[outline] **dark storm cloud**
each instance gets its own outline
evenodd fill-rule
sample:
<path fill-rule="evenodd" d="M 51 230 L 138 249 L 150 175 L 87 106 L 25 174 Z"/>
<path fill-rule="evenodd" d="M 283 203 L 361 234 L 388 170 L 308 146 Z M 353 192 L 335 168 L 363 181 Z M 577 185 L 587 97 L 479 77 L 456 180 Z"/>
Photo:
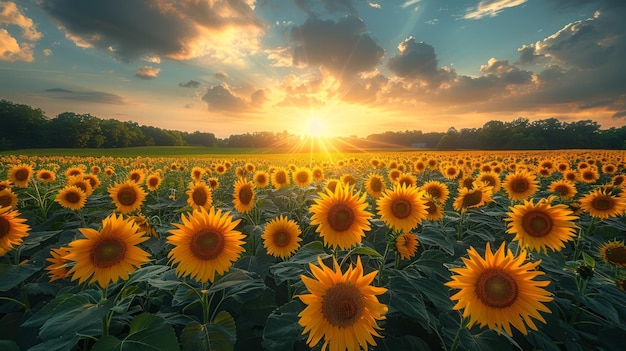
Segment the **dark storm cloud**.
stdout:
<path fill-rule="evenodd" d="M 54 99 L 77 100 L 77 101 L 101 103 L 108 104 L 115 104 L 117 105 L 126 104 L 126 99 L 121 96 L 114 94 L 104 92 L 92 91 L 74 91 L 66 89 L 60 88 L 52 88 L 44 90 L 46 91 L 44 92 L 49 93 L 48 96 Z"/>
<path fill-rule="evenodd" d="M 178 83 L 178 86 L 186 88 L 196 88 L 200 86 L 201 84 L 200 82 L 193 80 L 189 80 L 188 82 L 184 83 Z"/>
<path fill-rule="evenodd" d="M 520 85 L 530 83 L 533 75 L 532 72 L 523 70 L 511 65 L 509 65 L 508 60 L 498 60 L 493 58 L 489 60 L 487 65 L 482 65 L 479 70 L 486 76 L 494 76 L 500 79 L 502 83 L 506 85 L 511 84 Z"/>
<path fill-rule="evenodd" d="M 390 70 L 398 77 L 408 80 L 417 80 L 425 82 L 434 87 L 444 82 L 450 81 L 456 75 L 453 71 L 446 69 L 438 68 L 438 60 L 433 46 L 423 42 L 417 42 L 413 37 L 409 37 L 398 45 L 398 53 L 389 59 L 387 65 Z"/>
<path fill-rule="evenodd" d="M 626 111 L 620 111 L 618 112 L 617 112 L 611 117 L 615 118 L 619 118 L 626 117 Z"/>
<path fill-rule="evenodd" d="M 66 31 L 66 36 L 80 46 L 91 46 L 112 51 L 125 62 L 138 59 L 145 55 L 158 55 L 178 59 L 185 59 L 197 56 L 200 42 L 212 31 L 216 32 L 229 27 L 246 28 L 262 26 L 261 22 L 254 14 L 253 10 L 242 0 L 234 0 L 217 3 L 212 5 L 208 2 L 184 1 L 168 2 L 148 0 L 120 0 L 98 1 L 70 0 L 47 0 L 42 2 L 42 7 Z"/>
<path fill-rule="evenodd" d="M 384 51 L 366 32 L 366 26 L 362 20 L 353 16 L 347 16 L 337 22 L 310 17 L 303 25 L 294 27 L 291 32 L 291 39 L 295 44 L 293 51 L 293 63 L 297 66 L 323 66 L 333 73 L 334 77 L 351 77 L 360 72 L 366 72 L 374 69 L 381 61 L 384 55 Z"/>
<path fill-rule="evenodd" d="M 604 99 L 606 100 L 601 100 L 592 102 L 579 106 L 579 109 L 590 109 L 594 108 L 601 107 L 609 106 L 616 102 L 616 99 Z"/>

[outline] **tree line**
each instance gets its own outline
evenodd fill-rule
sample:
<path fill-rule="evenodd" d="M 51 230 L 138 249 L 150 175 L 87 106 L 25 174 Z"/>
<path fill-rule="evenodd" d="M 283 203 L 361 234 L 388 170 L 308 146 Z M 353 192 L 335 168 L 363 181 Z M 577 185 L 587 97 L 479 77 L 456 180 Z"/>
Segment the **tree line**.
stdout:
<path fill-rule="evenodd" d="M 64 112 L 53 118 L 48 118 L 41 109 L 0 99 L 0 150 L 8 150 L 28 148 L 113 148 L 143 146 L 182 146 L 186 145 L 259 148 L 276 147 L 290 147 L 302 141 L 301 137 L 287 132 L 257 132 L 231 135 L 223 139 L 217 138 L 213 133 L 197 131 L 191 133 L 142 125 L 129 121 L 124 122 L 114 119 L 103 119 L 87 114 Z M 354 148 L 379 147 L 410 147 L 446 150 L 459 149 L 480 149 L 493 150 L 516 149 L 570 149 L 575 148 L 598 149 L 626 149 L 626 126 L 602 130 L 597 122 L 589 120 L 562 122 L 555 118 L 533 121 L 523 118 L 518 118 L 510 122 L 489 121 L 480 128 L 464 128 L 460 130 L 452 127 L 445 132 L 423 132 L 419 130 L 391 131 L 370 135 L 364 138 L 332 138 L 340 145 L 348 145 Z"/>

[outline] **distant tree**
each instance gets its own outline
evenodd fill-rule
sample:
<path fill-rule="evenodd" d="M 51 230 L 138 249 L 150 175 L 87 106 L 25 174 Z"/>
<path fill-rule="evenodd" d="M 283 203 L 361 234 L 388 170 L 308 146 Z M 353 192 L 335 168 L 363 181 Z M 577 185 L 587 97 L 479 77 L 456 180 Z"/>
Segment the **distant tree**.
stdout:
<path fill-rule="evenodd" d="M 33 148 L 46 147 L 48 143 L 48 136 L 47 129 L 49 121 L 41 109 L 34 109 L 29 106 L 21 104 L 16 104 L 6 100 L 0 100 L 0 150 L 5 149 Z"/>
<path fill-rule="evenodd" d="M 105 138 L 100 128 L 100 120 L 97 118 L 88 114 L 81 115 L 71 112 L 64 112 L 51 120 L 49 130 L 51 134 L 51 147 L 74 148 L 83 148 L 90 147 L 95 148 L 100 147 L 105 143 Z"/>

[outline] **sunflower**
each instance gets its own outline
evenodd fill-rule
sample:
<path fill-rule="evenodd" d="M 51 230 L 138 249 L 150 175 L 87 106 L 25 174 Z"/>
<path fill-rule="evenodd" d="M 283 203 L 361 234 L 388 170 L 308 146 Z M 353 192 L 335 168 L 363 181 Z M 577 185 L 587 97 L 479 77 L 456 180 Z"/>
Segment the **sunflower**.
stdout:
<path fill-rule="evenodd" d="M 401 185 L 405 185 L 407 187 L 416 187 L 417 185 L 417 178 L 411 174 L 409 173 L 403 173 L 397 178 L 397 183 Z"/>
<path fill-rule="evenodd" d="M 492 187 L 492 193 L 495 193 L 494 194 L 499 192 L 501 188 L 501 181 L 497 173 L 496 173 L 492 171 L 488 172 L 480 172 L 476 178 L 477 181 L 481 181 Z"/>
<path fill-rule="evenodd" d="M 101 172 L 101 168 L 99 166 L 95 165 L 91 167 L 91 173 L 95 175 L 99 174 Z"/>
<path fill-rule="evenodd" d="M 33 169 L 30 165 L 23 164 L 11 167 L 8 171 L 8 179 L 11 183 L 20 188 L 24 188 L 28 187 L 28 184 L 33 174 Z"/>
<path fill-rule="evenodd" d="M 453 204 L 453 208 L 457 211 L 464 211 L 470 208 L 475 208 L 483 206 L 487 203 L 492 201 L 492 187 L 485 184 L 485 183 L 478 181 L 474 181 L 471 189 L 464 187 L 460 189 L 458 195 Z"/>
<path fill-rule="evenodd" d="M 434 199 L 440 201 L 438 202 L 444 203 L 448 200 L 450 192 L 448 186 L 441 182 L 435 180 L 431 180 L 426 182 L 419 188 L 429 195 Z"/>
<path fill-rule="evenodd" d="M 9 180 L 3 180 L 5 181 L 0 181 L 0 191 L 7 189 L 11 190 L 11 184 Z"/>
<path fill-rule="evenodd" d="M 186 193 L 188 195 L 187 200 L 187 204 L 195 210 L 199 210 L 201 208 L 208 210 L 213 205 L 212 198 L 212 193 L 206 183 L 201 181 L 202 182 L 190 182 L 188 186 Z"/>
<path fill-rule="evenodd" d="M 533 173 L 523 170 L 518 170 L 517 172 L 508 174 L 505 178 L 502 186 L 511 200 L 517 201 L 521 201 L 533 195 L 538 189 L 538 181 Z"/>
<path fill-rule="evenodd" d="M 622 174 L 617 174 L 611 178 L 611 183 L 615 186 L 625 187 L 626 185 L 626 175 Z"/>
<path fill-rule="evenodd" d="M 72 210 L 80 210 L 85 206 L 87 198 L 87 194 L 81 189 L 76 186 L 72 185 L 67 185 L 66 187 L 60 190 L 55 198 L 55 201 L 65 208 Z"/>
<path fill-rule="evenodd" d="M 215 172 L 219 175 L 220 175 L 224 174 L 227 170 L 226 166 L 223 164 L 217 164 L 215 168 Z"/>
<path fill-rule="evenodd" d="M 425 205 L 427 213 L 426 216 L 426 220 L 433 221 L 438 221 L 444 219 L 444 206 L 438 201 L 434 199 L 430 196 L 426 194 L 426 200 Z"/>
<path fill-rule="evenodd" d="M 365 188 L 366 192 L 376 199 L 382 196 L 386 189 L 386 185 L 383 177 L 377 174 L 372 173 L 368 177 L 365 182 Z"/>
<path fill-rule="evenodd" d="M 451 164 L 446 164 L 448 165 L 442 165 L 441 174 L 446 178 L 451 180 L 455 179 L 459 177 L 461 173 L 460 170 L 456 166 Z"/>
<path fill-rule="evenodd" d="M 243 179 L 239 179 L 234 185 L 233 196 L 233 203 L 236 210 L 241 213 L 248 213 L 254 208 L 255 204 L 255 193 L 254 191 L 255 187 L 253 182 L 247 181 Z"/>
<path fill-rule="evenodd" d="M 257 188 L 263 188 L 267 187 L 270 183 L 270 177 L 268 173 L 265 171 L 259 170 L 254 173 L 253 178 L 254 183 Z"/>
<path fill-rule="evenodd" d="M 97 189 L 101 184 L 101 183 L 99 179 L 96 175 L 92 174 L 85 174 L 83 177 L 83 179 L 89 183 L 92 189 L 92 194 L 95 189 Z"/>
<path fill-rule="evenodd" d="M 247 176 L 247 171 L 242 167 L 236 167 L 235 170 L 235 174 L 239 179 L 248 177 Z"/>
<path fill-rule="evenodd" d="M 127 214 L 139 209 L 144 201 L 146 194 L 140 187 L 138 184 L 128 179 L 125 183 L 117 183 L 108 189 L 112 201 L 118 211 L 124 214 Z"/>
<path fill-rule="evenodd" d="M 395 168 L 393 168 L 389 170 L 387 176 L 390 182 L 394 183 L 397 182 L 398 179 L 402 173 L 402 172 Z"/>
<path fill-rule="evenodd" d="M 44 269 L 48 271 L 49 281 L 52 282 L 59 279 L 63 279 L 69 276 L 67 265 L 68 260 L 64 257 L 70 252 L 69 247 L 62 247 L 58 248 L 51 249 L 50 254 L 52 257 L 46 259 L 50 264 Z"/>
<path fill-rule="evenodd" d="M 175 247 L 168 254 L 170 264 L 177 265 L 176 272 L 179 277 L 188 276 L 202 283 L 213 282 L 216 274 L 221 275 L 230 269 L 231 265 L 236 261 L 244 250 L 244 234 L 233 229 L 239 224 L 240 219 L 234 221 L 229 212 L 223 214 L 221 210 L 216 211 L 213 207 L 208 212 L 201 207 L 187 217 L 182 213 L 182 224 L 172 223 L 177 229 L 170 230 L 171 235 L 167 237 L 167 242 Z"/>
<path fill-rule="evenodd" d="M 416 251 L 419 244 L 417 234 L 403 233 L 396 237 L 394 244 L 397 253 L 400 255 L 401 259 L 405 259 L 408 260 L 415 256 Z"/>
<path fill-rule="evenodd" d="M 310 225 L 318 225 L 316 230 L 324 240 L 324 244 L 334 248 L 347 249 L 361 242 L 365 230 L 370 230 L 369 220 L 373 215 L 365 210 L 368 205 L 366 201 L 366 194 L 359 198 L 360 193 L 353 194 L 351 186 L 345 185 L 338 183 L 334 191 L 327 188 L 326 193 L 319 193 L 320 198 L 315 200 L 315 204 L 311 206 L 310 211 L 312 214 Z"/>
<path fill-rule="evenodd" d="M 106 167 L 104 173 L 109 177 L 113 176 L 115 173 L 115 172 L 114 168 L 110 167 Z"/>
<path fill-rule="evenodd" d="M 425 205 L 426 201 L 423 196 L 424 192 L 413 186 L 409 187 L 397 184 L 391 189 L 387 189 L 382 197 L 376 201 L 378 214 L 383 222 L 389 227 L 397 231 L 408 232 L 420 224 L 427 214 L 427 210 Z"/>
<path fill-rule="evenodd" d="M 249 173 L 254 173 L 256 169 L 256 166 L 253 164 L 249 162 L 248 162 L 244 165 L 244 169 Z"/>
<path fill-rule="evenodd" d="M 340 182 L 339 179 L 328 179 L 325 185 L 325 189 L 327 189 L 331 191 L 332 192 L 334 192 Z"/>
<path fill-rule="evenodd" d="M 597 181 L 595 180 L 598 180 L 600 176 L 598 170 L 594 167 L 589 167 L 580 171 L 580 178 L 582 182 L 587 183 L 593 183 Z"/>
<path fill-rule="evenodd" d="M 311 184 L 312 179 L 312 175 L 311 171 L 307 168 L 300 168 L 296 169 L 292 174 L 293 182 L 300 187 L 306 187 Z"/>
<path fill-rule="evenodd" d="M 16 194 L 12 192 L 9 188 L 5 188 L 7 189 L 0 190 L 0 207 L 9 207 L 15 209 L 17 208 L 18 198 Z"/>
<path fill-rule="evenodd" d="M 55 181 L 56 179 L 56 174 L 53 172 L 48 170 L 42 169 L 37 172 L 36 178 L 42 182 L 45 183 L 50 183 Z"/>
<path fill-rule="evenodd" d="M 146 178 L 146 186 L 149 191 L 157 191 L 160 186 L 162 182 L 161 174 L 157 170 L 157 172 L 149 174 Z"/>
<path fill-rule="evenodd" d="M 71 166 L 66 169 L 64 173 L 65 173 L 65 176 L 69 178 L 69 177 L 82 176 L 84 173 L 84 169 L 81 167 L 75 166 Z"/>
<path fill-rule="evenodd" d="M 135 216 L 129 216 L 129 219 L 131 219 L 136 223 L 134 224 L 138 225 L 140 230 L 144 232 L 151 237 L 155 237 L 158 238 L 158 234 L 156 231 L 156 229 L 150 222 L 143 214 L 139 214 Z"/>
<path fill-rule="evenodd" d="M 197 182 L 201 181 L 202 177 L 205 175 L 205 171 L 203 168 L 195 166 L 196 167 L 193 167 L 190 173 L 190 178 L 191 176 L 192 181 Z"/>
<path fill-rule="evenodd" d="M 626 246 L 623 241 L 612 240 L 614 241 L 609 241 L 602 244 L 599 250 L 600 252 L 600 256 L 607 262 L 615 266 L 620 267 L 626 267 Z"/>
<path fill-rule="evenodd" d="M 29 232 L 31 229 L 29 225 L 25 223 L 27 219 L 23 218 L 20 218 L 20 213 L 14 210 L 10 207 L 0 207 L 0 257 L 4 255 L 15 247 L 20 245 L 23 241 L 24 237 L 28 236 Z"/>
<path fill-rule="evenodd" d="M 572 183 L 568 181 L 563 179 L 553 181 L 548 187 L 548 190 L 553 193 L 557 193 L 562 200 L 567 200 L 572 199 L 577 192 L 576 187 Z"/>
<path fill-rule="evenodd" d="M 381 328 L 377 325 L 377 321 L 386 319 L 384 315 L 388 310 L 387 306 L 379 302 L 376 296 L 385 293 L 387 288 L 370 286 L 378 271 L 363 275 L 363 267 L 359 256 L 354 267 L 350 266 L 343 274 L 337 262 L 333 257 L 334 270 L 326 266 L 318 256 L 319 267 L 310 262 L 309 264 L 313 277 L 300 276 L 310 294 L 297 295 L 299 299 L 307 306 L 299 314 L 299 324 L 304 327 L 303 334 L 309 333 L 307 343 L 310 347 L 314 347 L 323 339 L 322 350 L 338 351 L 368 349 L 370 345 L 376 346 L 373 336 L 382 337 L 378 332 Z"/>
<path fill-rule="evenodd" d="M 320 182 L 324 180 L 325 179 L 325 175 L 323 170 L 321 167 L 317 166 L 311 170 L 313 179 L 318 182 Z"/>
<path fill-rule="evenodd" d="M 290 182 L 287 169 L 282 168 L 276 168 L 272 174 L 271 177 L 271 182 L 273 186 L 275 189 L 279 189 L 289 185 Z"/>
<path fill-rule="evenodd" d="M 532 200 L 525 200 L 523 204 L 510 207 L 511 211 L 506 214 L 509 216 L 503 219 L 508 222 L 507 233 L 516 235 L 513 240 L 519 241 L 520 247 L 529 249 L 538 252 L 550 250 L 559 251 L 565 246 L 564 243 L 571 240 L 575 237 L 577 227 L 574 221 L 578 219 L 578 216 L 574 216 L 572 211 L 564 204 L 551 205 L 554 195 L 546 199 L 543 199 L 534 204 Z"/>
<path fill-rule="evenodd" d="M 458 310 L 463 309 L 463 317 L 469 317 L 468 329 L 478 322 L 481 328 L 486 325 L 491 329 L 499 332 L 503 329 L 508 335 L 513 336 L 511 325 L 521 332 L 526 336 L 527 332 L 526 324 L 531 330 L 538 330 L 531 317 L 545 323 L 546 322 L 539 312 L 552 313 L 544 304 L 553 300 L 549 291 L 542 289 L 551 282 L 533 280 L 544 273 L 535 269 L 542 261 L 524 263 L 527 253 L 524 249 L 517 258 L 510 250 L 505 248 L 504 242 L 494 254 L 491 250 L 490 243 L 486 242 L 485 258 L 481 257 L 474 247 L 467 250 L 469 258 L 462 258 L 464 267 L 450 269 L 455 275 L 445 285 L 453 289 L 461 289 L 450 298 L 459 302 L 452 308 Z"/>
<path fill-rule="evenodd" d="M 82 190 L 88 196 L 89 196 L 93 193 L 93 189 L 90 182 L 87 180 L 83 179 L 83 176 L 72 176 L 68 178 L 67 182 L 67 186 L 75 186 Z"/>
<path fill-rule="evenodd" d="M 582 210 L 590 214 L 591 216 L 603 219 L 620 216 L 626 208 L 626 198 L 612 195 L 604 189 L 597 189 L 592 191 L 580 199 L 580 203 Z"/>
<path fill-rule="evenodd" d="M 129 180 L 137 184 L 142 184 L 145 179 L 145 171 L 142 169 L 133 169 L 135 170 L 131 170 L 128 176 L 128 180 Z"/>
<path fill-rule="evenodd" d="M 579 179 L 579 173 L 576 171 L 572 170 L 568 170 L 564 172 L 563 173 L 563 179 L 573 183 L 576 183 Z"/>
<path fill-rule="evenodd" d="M 611 163 L 606 163 L 602 165 L 601 169 L 603 174 L 613 174 L 617 172 L 617 167 L 615 164 Z"/>
<path fill-rule="evenodd" d="M 355 184 L 356 184 L 357 180 L 353 175 L 346 173 L 345 173 L 340 176 L 340 181 L 342 184 L 351 186 Z"/>
<path fill-rule="evenodd" d="M 216 190 L 219 187 L 220 183 L 218 178 L 214 177 L 210 177 L 208 180 L 208 184 L 212 191 Z"/>
<path fill-rule="evenodd" d="M 115 283 L 120 279 L 127 280 L 132 273 L 143 264 L 148 262 L 150 254 L 135 245 L 149 239 L 132 219 L 124 219 L 121 214 L 119 217 L 113 214 L 102 220 L 102 227 L 100 231 L 90 228 L 79 228 L 80 232 L 84 235 L 86 239 L 78 239 L 69 243 L 69 253 L 63 257 L 67 260 L 75 262 L 73 267 L 69 270 L 68 274 L 72 275 L 71 281 L 79 279 L 79 285 L 91 278 L 89 284 L 97 281 L 101 288 L 106 288 L 111 282 Z"/>
<path fill-rule="evenodd" d="M 297 222 L 288 219 L 281 215 L 280 217 L 270 220 L 266 225 L 263 233 L 261 237 L 264 241 L 264 246 L 267 250 L 267 253 L 275 257 L 286 259 L 297 251 L 300 246 L 299 242 L 303 240 L 300 236 L 301 232 Z"/>

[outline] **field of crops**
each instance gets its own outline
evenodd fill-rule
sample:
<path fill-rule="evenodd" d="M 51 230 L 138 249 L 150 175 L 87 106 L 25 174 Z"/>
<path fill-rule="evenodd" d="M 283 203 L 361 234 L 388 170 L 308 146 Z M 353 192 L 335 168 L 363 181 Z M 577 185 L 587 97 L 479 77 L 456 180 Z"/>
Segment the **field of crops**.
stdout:
<path fill-rule="evenodd" d="M 142 157 L 0 156 L 0 350 L 302 350 L 313 349 L 346 350 L 616 350 L 622 347 L 626 321 L 626 154 L 622 151 L 597 150 L 495 152 L 417 152 L 293 155 L 216 155 L 204 158 Z"/>

